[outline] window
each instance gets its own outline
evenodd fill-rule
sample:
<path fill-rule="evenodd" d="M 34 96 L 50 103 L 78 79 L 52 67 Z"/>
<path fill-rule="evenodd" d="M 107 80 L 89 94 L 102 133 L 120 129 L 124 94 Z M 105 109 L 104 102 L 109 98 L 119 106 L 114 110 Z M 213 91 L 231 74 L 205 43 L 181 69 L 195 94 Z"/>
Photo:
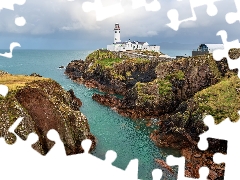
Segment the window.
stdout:
<path fill-rule="evenodd" d="M 120 34 L 120 31 L 119 32 Z"/>
<path fill-rule="evenodd" d="M 117 33 L 117 31 L 114 32 Z"/>

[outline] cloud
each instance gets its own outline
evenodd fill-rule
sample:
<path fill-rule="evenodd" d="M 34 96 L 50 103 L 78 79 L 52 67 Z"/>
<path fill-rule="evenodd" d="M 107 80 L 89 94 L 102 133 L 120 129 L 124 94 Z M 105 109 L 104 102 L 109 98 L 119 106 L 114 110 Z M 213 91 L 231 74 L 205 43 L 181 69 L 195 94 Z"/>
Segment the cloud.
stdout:
<path fill-rule="evenodd" d="M 75 46 L 81 42 L 87 42 L 94 41 L 95 45 L 103 46 L 113 42 L 113 29 L 116 22 L 120 23 L 121 31 L 121 39 L 126 40 L 130 39 L 147 41 L 155 44 L 166 41 L 171 42 L 187 42 L 185 43 L 208 41 L 217 42 L 220 38 L 215 36 L 217 31 L 223 29 L 232 33 L 231 38 L 233 39 L 238 36 L 240 24 L 236 23 L 230 26 L 226 23 L 225 18 L 226 13 L 236 11 L 235 5 L 232 1 L 221 1 L 216 3 L 219 10 L 218 14 L 213 17 L 209 17 L 206 12 L 206 6 L 199 7 L 195 9 L 197 16 L 197 21 L 190 21 L 182 24 L 177 32 L 166 26 L 166 24 L 170 22 L 167 16 L 167 11 L 171 8 L 182 8 L 180 14 L 180 18 L 190 17 L 191 13 L 189 8 L 189 4 L 180 3 L 175 0 L 161 1 L 161 9 L 156 12 L 147 12 L 144 7 L 139 8 L 135 10 L 131 9 L 131 0 L 122 0 L 124 11 L 124 13 L 115 16 L 102 21 L 96 21 L 96 15 L 94 11 L 88 12 L 83 12 L 82 7 L 82 1 L 78 0 L 73 1 L 61 0 L 27 0 L 25 4 L 20 6 L 15 6 L 15 11 L 6 10 L 4 9 L 0 11 L 0 34 L 11 37 L 16 37 L 20 34 L 26 43 L 28 38 L 34 43 L 34 38 L 41 38 L 52 43 L 57 39 L 61 39 L 61 41 L 77 41 L 72 45 Z M 17 27 L 14 23 L 15 18 L 22 15 L 26 20 L 26 25 L 22 27 Z M 119 0 L 102 0 L 103 5 L 106 6 L 121 1 Z M 232 29 L 234 26 L 234 32 Z"/>

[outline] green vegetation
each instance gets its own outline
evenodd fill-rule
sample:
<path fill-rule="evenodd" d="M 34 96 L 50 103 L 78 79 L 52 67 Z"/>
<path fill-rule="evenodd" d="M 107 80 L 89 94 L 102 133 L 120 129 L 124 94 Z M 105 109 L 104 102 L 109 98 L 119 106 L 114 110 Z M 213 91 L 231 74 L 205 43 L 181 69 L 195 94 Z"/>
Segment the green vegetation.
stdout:
<path fill-rule="evenodd" d="M 166 96 L 171 94 L 172 92 L 172 85 L 169 80 L 161 79 L 157 79 L 155 80 L 158 85 L 159 96 L 160 95 Z"/>
<path fill-rule="evenodd" d="M 226 78 L 217 84 L 207 88 L 195 94 L 194 99 L 199 104 L 199 108 L 197 113 L 207 114 L 211 114 L 215 119 L 216 124 L 217 123 L 221 123 L 220 122 L 228 117 L 233 121 L 237 121 L 239 117 L 238 112 L 240 109 L 240 80 L 237 76 L 233 76 L 230 78 Z"/>
<path fill-rule="evenodd" d="M 145 64 L 150 63 L 150 60 L 142 58 L 130 58 L 125 54 L 127 53 L 119 52 L 114 52 L 106 50 L 97 50 L 92 53 L 88 55 L 85 61 L 89 64 L 87 71 L 90 73 L 97 73 L 106 76 L 110 74 L 113 79 L 116 79 L 121 81 L 125 81 L 130 78 L 131 78 L 132 74 L 131 70 L 126 72 L 124 71 L 126 64 L 132 67 L 131 69 L 134 69 L 134 66 L 141 64 Z"/>
<path fill-rule="evenodd" d="M 183 71 L 181 70 L 179 70 L 175 72 L 170 74 L 166 75 L 165 79 L 170 80 L 174 79 L 175 81 L 175 79 L 178 80 L 184 80 L 185 79 L 185 75 Z"/>
<path fill-rule="evenodd" d="M 151 104 L 156 104 L 165 102 L 172 98 L 172 85 L 170 81 L 169 80 L 161 79 L 155 79 L 154 81 L 146 83 L 143 83 L 137 82 L 135 86 L 138 96 L 138 102 L 141 103 L 139 104 L 148 102 Z"/>
<path fill-rule="evenodd" d="M 101 49 L 97 50 L 91 53 L 87 56 L 85 61 L 90 63 L 91 62 L 93 63 L 98 60 L 111 59 L 117 59 L 119 58 L 119 54 L 117 52 L 113 52 L 106 50 L 99 50 Z M 122 57 L 120 58 L 127 58 L 124 56 Z"/>
<path fill-rule="evenodd" d="M 96 60 L 95 63 L 101 65 L 106 68 L 108 67 L 112 68 L 110 67 L 114 67 L 112 66 L 117 63 L 122 62 L 122 59 L 118 58 L 113 58 L 115 59 L 111 58 L 106 59 Z"/>
<path fill-rule="evenodd" d="M 155 84 L 151 82 L 147 83 L 143 83 L 137 82 L 135 86 L 138 94 L 138 100 L 140 104 L 149 102 L 148 103 L 152 104 L 153 101 L 156 100 L 157 96 L 156 93 L 155 93 L 151 91 L 148 90 L 150 89 L 148 88 L 156 90 L 155 89 L 157 88 L 155 88 Z"/>

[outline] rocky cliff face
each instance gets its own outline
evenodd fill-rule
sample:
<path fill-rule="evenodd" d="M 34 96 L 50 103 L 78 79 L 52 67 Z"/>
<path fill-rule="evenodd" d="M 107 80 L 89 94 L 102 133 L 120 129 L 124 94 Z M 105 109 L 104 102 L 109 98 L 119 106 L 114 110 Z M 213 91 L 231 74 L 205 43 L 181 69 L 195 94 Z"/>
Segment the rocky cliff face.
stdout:
<path fill-rule="evenodd" d="M 92 150 L 95 146 L 95 137 L 91 134 L 87 119 L 79 110 L 79 109 L 82 104 L 80 100 L 74 94 L 73 90 L 66 91 L 56 82 L 52 80 L 36 76 L 21 76 L 6 74 L 0 75 L 0 84 L 6 84 L 10 89 L 8 96 L 0 98 L 0 107 L 1 111 L 0 124 L 1 122 L 0 136 L 5 137 L 6 141 L 10 144 L 14 143 L 15 139 L 8 131 L 8 129 L 15 120 L 19 117 L 24 117 L 23 121 L 20 124 L 15 131 L 22 139 L 27 139 L 28 133 L 35 132 L 39 137 L 39 141 L 33 146 L 37 151 L 44 155 L 50 150 L 54 143 L 47 139 L 46 136 L 47 132 L 51 129 L 57 130 L 64 145 L 65 146 L 66 154 L 75 154 L 83 152 L 81 145 L 81 141 L 89 137 L 93 141 Z"/>
<path fill-rule="evenodd" d="M 134 119 L 139 118 L 156 118 L 162 115 L 170 113 L 175 111 L 181 103 L 187 100 L 192 97 L 196 93 L 206 88 L 219 82 L 222 78 L 226 76 L 230 76 L 233 72 L 229 71 L 227 65 L 226 60 L 224 60 L 217 62 L 213 60 L 212 56 L 197 56 L 199 57 L 187 58 L 173 61 L 165 62 L 158 62 L 158 65 L 152 70 L 156 75 L 156 79 L 143 82 L 137 81 L 134 86 L 126 91 L 122 100 L 114 98 L 114 96 L 106 95 L 101 96 L 97 95 L 92 96 L 95 100 L 102 104 L 106 103 L 106 99 L 108 99 L 107 101 L 112 101 L 116 110 L 122 115 L 130 117 Z"/>
<path fill-rule="evenodd" d="M 156 77 L 156 72 L 152 70 L 155 69 L 159 62 L 163 61 L 163 59 L 158 59 L 152 60 L 136 58 L 129 58 L 127 53 L 120 53 L 112 52 L 104 50 L 97 50 L 88 56 L 85 61 L 81 60 L 75 60 L 69 63 L 66 69 L 65 73 L 73 80 L 77 82 L 82 83 L 91 88 L 97 88 L 101 91 L 106 92 L 110 94 L 117 94 L 124 95 L 130 89 L 138 82 L 146 82 L 153 81 Z"/>
<path fill-rule="evenodd" d="M 98 59 L 89 61 L 89 56 L 85 62 L 81 61 L 81 65 L 76 67 L 79 76 L 74 76 L 75 71 L 73 63 L 79 63 L 79 61 L 74 61 L 69 64 L 70 69 L 66 68 L 66 74 L 77 81 L 83 83 L 91 81 L 91 77 L 85 74 L 92 71 L 96 74 L 101 75 L 101 78 L 94 79 L 96 87 L 107 93 L 103 95 L 94 94 L 93 99 L 102 104 L 111 107 L 120 114 L 134 119 L 143 118 L 148 120 L 147 125 L 153 125 L 156 127 L 150 137 L 158 146 L 175 148 L 180 150 L 182 155 L 186 157 L 186 175 L 192 177 L 199 178 L 198 171 L 199 167 L 207 165 L 210 169 L 209 179 L 222 178 L 224 173 L 224 165 L 215 165 L 212 159 L 212 155 L 216 152 L 226 153 L 227 146 L 225 141 L 213 139 L 209 140 L 210 148 L 206 151 L 202 152 L 196 147 L 199 140 L 199 135 L 207 129 L 202 120 L 206 114 L 210 114 L 214 116 L 217 124 L 229 116 L 233 121 L 238 119 L 238 111 L 240 102 L 239 97 L 239 89 L 240 81 L 236 75 L 236 71 L 229 71 L 226 59 L 219 61 L 215 61 L 211 55 L 203 55 L 201 56 L 192 57 L 173 60 L 164 60 L 164 59 L 153 61 L 137 59 L 129 59 L 127 56 L 119 60 L 117 56 L 112 59 Z M 231 57 L 238 57 L 239 50 L 235 49 L 229 52 Z M 118 93 L 124 95 L 121 99 L 111 94 Z M 108 90 L 114 86 L 116 90 Z M 121 74 L 122 80 L 118 79 Z M 111 79 L 111 81 L 104 81 L 107 79 Z M 131 85 L 127 84 L 132 81 Z M 113 64 L 109 65 L 110 61 Z M 78 67 L 84 67 L 83 69 Z"/>

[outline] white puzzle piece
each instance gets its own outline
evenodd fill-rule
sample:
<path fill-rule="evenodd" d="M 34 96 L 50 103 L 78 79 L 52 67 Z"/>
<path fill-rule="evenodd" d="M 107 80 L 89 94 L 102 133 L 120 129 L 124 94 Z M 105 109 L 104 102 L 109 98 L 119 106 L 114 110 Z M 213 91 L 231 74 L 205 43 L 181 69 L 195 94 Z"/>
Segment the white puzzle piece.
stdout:
<path fill-rule="evenodd" d="M 146 11 L 159 11 L 161 9 L 161 5 L 159 1 L 158 0 L 154 0 L 150 3 L 147 3 L 146 0 L 132 0 L 132 8 L 135 9 L 142 7 L 145 7 Z"/>
<path fill-rule="evenodd" d="M 19 5 L 23 5 L 26 1 L 27 0 L 1 0 L 0 3 L 0 12 L 1 14 L 1 10 L 4 9 L 14 10 L 14 6 L 15 4 Z M 1 56 L 8 58 L 12 58 L 12 53 L 14 48 L 17 47 L 21 47 L 21 45 L 17 42 L 12 42 L 10 45 L 10 52 L 0 53 L 0 57 Z M 26 21 L 24 17 L 16 17 L 15 20 L 15 24 L 18 26 L 24 26 L 26 23 Z"/>
<path fill-rule="evenodd" d="M 236 23 L 234 22 L 239 21 L 240 23 L 240 1 L 238 0 L 233 0 L 235 1 L 236 9 L 237 7 L 237 12 L 231 12 L 225 15 L 227 16 L 225 18 L 228 23 L 231 24 Z"/>
<path fill-rule="evenodd" d="M 214 156 L 214 162 L 217 163 L 225 162 L 226 163 L 225 168 L 225 175 L 224 177 L 226 180 L 237 179 L 239 178 L 238 167 L 236 160 L 239 159 L 240 143 L 238 143 L 238 138 L 240 134 L 240 121 L 235 122 L 231 122 L 229 118 L 226 119 L 220 123 L 221 124 L 216 125 L 212 116 L 209 115 L 204 118 L 204 122 L 209 128 L 209 130 L 200 135 L 200 140 L 198 144 L 199 149 L 204 150 L 209 147 L 208 146 L 207 138 L 213 138 L 217 139 L 226 140 L 228 141 L 227 155 L 221 155 L 220 153 L 216 153 Z"/>
<path fill-rule="evenodd" d="M 214 3 L 222 0 L 203 0 L 199 1 L 195 0 L 189 0 L 191 5 L 191 8 L 192 16 L 183 20 L 179 20 L 179 14 L 177 10 L 176 9 L 172 9 L 168 11 L 167 15 L 170 21 L 171 22 L 167 24 L 169 27 L 176 31 L 178 30 L 181 23 L 189 21 L 196 21 L 197 19 L 197 17 L 194 9 L 197 7 L 205 5 L 207 5 L 207 14 L 210 16 L 214 16 L 216 15 L 218 11 L 217 8 Z"/>
<path fill-rule="evenodd" d="M 240 48 L 240 44 L 238 39 L 235 40 L 230 42 L 227 41 L 227 32 L 225 30 L 221 30 L 216 34 L 221 37 L 224 47 L 224 49 L 218 49 L 214 51 L 213 52 L 213 58 L 218 61 L 225 57 L 226 58 L 228 63 L 229 69 L 233 69 L 240 68 L 240 58 L 233 60 L 230 58 L 228 54 L 230 49 L 235 48 Z M 240 71 L 238 71 L 238 76 L 240 79 Z"/>
<path fill-rule="evenodd" d="M 120 2 L 119 3 L 107 6 L 103 6 L 101 0 L 94 0 L 94 4 L 93 2 L 88 2 L 88 1 L 83 3 L 82 6 L 83 11 L 86 12 L 95 11 L 96 13 L 96 21 L 101 21 L 110 17 L 120 14 L 124 12 L 124 10 Z"/>
<path fill-rule="evenodd" d="M 0 84 L 0 96 L 1 94 L 4 98 L 8 93 L 8 87 L 5 85 Z"/>
<path fill-rule="evenodd" d="M 175 157 L 171 155 L 169 155 L 166 159 L 166 161 L 169 166 L 173 166 L 177 165 L 178 167 L 178 174 L 177 178 L 179 178 L 176 180 L 196 180 L 198 179 L 185 177 L 185 157 Z M 198 180 L 206 180 L 209 173 L 209 169 L 206 167 L 201 167 L 199 170 L 200 178 Z"/>
<path fill-rule="evenodd" d="M 42 156 L 35 151 L 34 151 L 29 147 L 35 142 L 37 142 L 38 138 L 36 134 L 30 134 L 26 142 L 18 138 L 17 142 L 13 145 L 7 145 L 1 137 L 0 141 L 0 156 L 1 162 L 5 162 L 0 164 L 1 173 L 1 177 L 8 177 L 8 179 L 24 179 L 28 180 L 33 179 L 68 179 L 75 180 L 79 179 L 79 172 L 81 172 L 81 179 L 92 180 L 98 179 L 111 180 L 113 179 L 118 180 L 128 179 L 131 180 L 138 180 L 138 161 L 137 159 L 130 161 L 130 162 L 125 171 L 114 166 L 112 164 L 115 160 L 117 156 L 116 152 L 111 150 L 106 153 L 105 160 L 98 159 L 98 158 L 88 153 L 91 146 L 92 141 L 87 139 L 81 142 L 85 153 L 68 156 L 66 156 L 63 144 L 56 130 L 50 130 L 47 135 L 49 139 L 55 141 L 55 145 L 46 156 Z M 13 124 L 9 129 L 9 132 L 15 134 L 14 131 L 19 124 L 23 118 L 20 116 Z M 18 166 L 16 170 L 12 173 L 13 169 L 8 167 L 12 167 L 16 163 L 20 162 L 22 166 Z M 39 173 L 40 168 L 42 173 Z M 159 174 L 155 175 L 159 177 Z M 36 173 L 38 175 L 35 177 Z M 28 170 L 26 173 L 26 169 Z M 94 169 L 94 173 L 92 172 Z"/>

